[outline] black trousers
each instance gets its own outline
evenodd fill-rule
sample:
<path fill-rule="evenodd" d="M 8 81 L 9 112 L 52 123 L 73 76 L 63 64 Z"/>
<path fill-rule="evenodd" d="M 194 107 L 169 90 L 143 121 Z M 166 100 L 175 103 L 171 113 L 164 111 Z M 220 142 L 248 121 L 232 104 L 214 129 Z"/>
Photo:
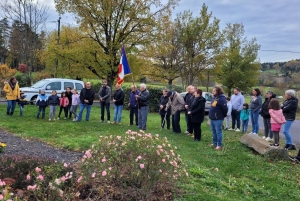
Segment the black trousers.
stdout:
<path fill-rule="evenodd" d="M 133 125 L 134 119 L 134 115 L 135 117 L 135 125 L 138 126 L 138 107 L 130 107 L 130 125 Z"/>
<path fill-rule="evenodd" d="M 232 129 L 236 128 L 235 127 L 235 124 L 237 124 L 237 128 L 240 129 L 240 121 L 241 123 L 240 118 L 240 114 L 241 112 L 236 110 L 232 110 L 231 117 L 232 115 Z"/>
<path fill-rule="evenodd" d="M 71 105 L 73 104 L 71 103 L 67 106 L 67 115 L 69 113 L 69 118 L 71 118 L 72 117 L 72 113 L 70 109 L 71 109 Z M 68 115 L 67 116 L 68 116 Z"/>
<path fill-rule="evenodd" d="M 176 133 L 181 133 L 180 122 L 180 111 L 176 111 L 174 115 L 172 115 L 172 124 L 173 132 Z"/>
<path fill-rule="evenodd" d="M 107 116 L 107 121 L 110 121 L 110 103 L 107 103 L 103 101 L 100 102 L 101 112 L 101 121 L 104 121 L 104 114 L 106 108 Z"/>
<path fill-rule="evenodd" d="M 194 134 L 194 140 L 199 141 L 201 140 L 201 136 L 202 132 L 201 127 L 201 123 L 192 123 Z"/>
<path fill-rule="evenodd" d="M 188 130 L 186 130 L 190 133 L 193 133 L 194 129 L 193 131 L 193 123 L 191 121 L 191 117 L 189 114 L 187 118 L 186 116 L 186 120 L 188 125 Z"/>
<path fill-rule="evenodd" d="M 164 128 L 166 121 L 167 123 L 167 128 L 169 131 L 170 127 L 170 115 L 167 114 L 166 117 L 165 123 L 164 121 L 163 123 L 165 115 L 161 115 L 161 124 L 162 128 Z"/>
<path fill-rule="evenodd" d="M 60 106 L 60 109 L 58 117 L 60 118 L 60 117 L 62 110 L 64 110 L 65 118 L 69 117 L 68 116 L 68 106 L 66 107 Z"/>

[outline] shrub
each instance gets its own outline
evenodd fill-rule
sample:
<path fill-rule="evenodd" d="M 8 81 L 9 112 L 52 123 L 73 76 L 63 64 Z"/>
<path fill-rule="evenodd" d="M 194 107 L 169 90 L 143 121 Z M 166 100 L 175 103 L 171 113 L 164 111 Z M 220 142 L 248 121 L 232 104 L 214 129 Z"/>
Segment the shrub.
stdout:
<path fill-rule="evenodd" d="M 21 189 L 25 189 L 28 183 L 28 182 L 22 179 L 27 177 L 25 176 L 36 167 L 39 166 L 41 167 L 48 166 L 55 163 L 54 160 L 46 158 L 33 156 L 25 155 L 17 155 L 15 156 L 4 156 L 0 157 L 0 178 L 11 178 L 16 180 L 12 187 L 15 188 Z"/>
<path fill-rule="evenodd" d="M 27 73 L 25 72 L 29 71 L 29 67 L 26 66 L 26 64 L 20 64 L 18 70 L 22 73 Z"/>
<path fill-rule="evenodd" d="M 25 74 L 18 74 L 15 76 L 17 80 L 20 87 L 26 87 L 31 85 L 31 80 L 29 76 Z"/>
<path fill-rule="evenodd" d="M 142 133 L 133 132 L 129 130 L 125 136 L 120 136 L 100 137 L 100 139 L 90 150 L 86 151 L 84 156 L 80 164 L 80 171 L 82 175 L 77 179 L 80 184 L 80 199 L 105 200 L 171 200 L 173 192 L 177 190 L 176 181 L 183 176 L 188 175 L 183 166 L 180 156 L 176 153 L 176 147 L 171 146 L 166 138 L 160 138 L 158 134 L 154 135 Z"/>

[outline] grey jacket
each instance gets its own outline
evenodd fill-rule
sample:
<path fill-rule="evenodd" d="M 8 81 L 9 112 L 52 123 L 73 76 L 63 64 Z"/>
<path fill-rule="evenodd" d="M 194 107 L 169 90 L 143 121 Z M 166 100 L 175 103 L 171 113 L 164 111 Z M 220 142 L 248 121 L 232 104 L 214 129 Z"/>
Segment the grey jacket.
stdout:
<path fill-rule="evenodd" d="M 102 97 L 101 98 L 101 93 L 103 89 L 103 86 L 102 86 L 99 91 L 98 94 L 99 99 L 103 98 L 101 99 L 105 100 L 105 103 L 110 103 L 111 99 L 111 88 L 108 86 L 106 86 L 106 95 Z"/>
<path fill-rule="evenodd" d="M 180 94 L 176 92 L 174 96 L 171 101 L 171 98 L 169 98 L 169 100 L 167 104 L 166 109 L 170 108 L 171 106 L 171 112 L 173 116 L 176 112 L 176 111 L 180 111 L 184 110 L 184 108 L 185 102 L 183 98 Z"/>

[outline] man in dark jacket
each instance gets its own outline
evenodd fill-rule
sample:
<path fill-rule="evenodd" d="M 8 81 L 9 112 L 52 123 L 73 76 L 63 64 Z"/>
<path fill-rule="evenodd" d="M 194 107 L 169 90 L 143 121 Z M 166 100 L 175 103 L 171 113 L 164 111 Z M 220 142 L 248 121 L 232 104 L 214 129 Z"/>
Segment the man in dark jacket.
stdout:
<path fill-rule="evenodd" d="M 149 107 L 150 94 L 148 90 L 147 91 L 146 86 L 143 82 L 141 85 L 140 83 L 140 94 L 134 96 L 137 98 L 138 104 L 138 128 L 140 128 L 142 130 L 146 130 L 146 126 L 148 113 Z"/>
<path fill-rule="evenodd" d="M 113 101 L 115 106 L 114 107 L 114 119 L 113 123 L 114 125 L 117 121 L 120 125 L 121 123 L 122 113 L 124 102 L 124 96 L 125 98 L 124 92 L 121 88 L 121 85 L 117 84 L 115 85 L 116 89 L 113 96 Z"/>
<path fill-rule="evenodd" d="M 135 85 L 132 85 L 131 87 L 131 91 L 130 93 L 128 106 L 130 107 L 130 125 L 133 125 L 134 119 L 134 115 L 135 117 L 135 123 L 137 127 L 138 125 L 138 103 L 136 98 L 135 95 L 139 95 L 140 92 Z"/>
<path fill-rule="evenodd" d="M 271 99 L 276 97 L 276 93 L 275 95 L 272 91 L 267 91 L 265 100 L 263 104 L 262 103 L 261 114 L 262 118 L 263 116 L 264 130 L 264 135 L 263 139 L 266 139 L 268 141 L 272 140 L 273 136 L 273 132 L 271 130 L 271 125 L 270 118 L 269 109 L 268 107 Z"/>
<path fill-rule="evenodd" d="M 159 113 L 161 117 L 161 127 L 164 128 L 165 123 L 166 120 L 167 124 L 167 128 L 169 131 L 170 127 L 170 122 L 171 108 L 169 108 L 166 112 L 166 106 L 169 100 L 170 95 L 171 97 L 172 92 L 167 89 L 164 89 L 163 92 L 163 94 L 160 99 L 159 104 Z M 165 117 L 165 121 L 164 120 Z"/>
<path fill-rule="evenodd" d="M 111 93 L 111 89 L 107 84 L 107 80 L 102 80 L 102 86 L 99 91 L 98 94 L 98 95 L 100 102 L 101 113 L 100 122 L 104 122 L 104 111 L 106 108 L 107 116 L 107 123 L 110 123 L 110 109 Z"/>
<path fill-rule="evenodd" d="M 283 102 L 282 107 L 283 114 L 286 120 L 286 122 L 283 127 L 283 132 L 285 136 L 285 138 L 286 144 L 284 148 L 288 150 L 296 150 L 291 136 L 290 131 L 291 126 L 294 121 L 296 117 L 296 112 L 298 108 L 298 100 L 295 96 L 295 91 L 293 90 L 288 90 L 285 92 L 285 96 L 286 100 Z"/>
<path fill-rule="evenodd" d="M 213 143 L 209 146 L 215 146 L 215 150 L 220 150 L 222 147 L 222 140 L 223 136 L 222 131 L 222 127 L 224 119 L 227 115 L 227 111 L 228 111 L 226 98 L 224 94 L 224 92 L 222 88 L 218 86 L 215 86 L 212 91 L 213 97 L 211 106 L 209 111 L 210 125 L 211 131 L 213 135 Z"/>
<path fill-rule="evenodd" d="M 197 89 L 195 86 L 191 85 L 189 86 L 188 87 L 188 92 L 185 97 L 184 99 L 185 103 L 185 115 L 187 127 L 187 131 L 186 129 L 185 133 L 189 134 L 193 133 L 193 130 L 191 120 L 191 115 L 188 115 L 189 108 L 190 108 L 192 104 L 195 97 L 194 94 Z"/>
<path fill-rule="evenodd" d="M 95 94 L 94 90 L 91 88 L 91 84 L 92 83 L 88 82 L 85 84 L 85 88 L 82 89 L 80 93 L 80 109 L 78 117 L 78 121 L 81 121 L 82 119 L 82 115 L 83 111 L 86 107 L 87 110 L 86 115 L 86 121 L 89 121 L 89 118 L 92 105 L 94 100 Z"/>

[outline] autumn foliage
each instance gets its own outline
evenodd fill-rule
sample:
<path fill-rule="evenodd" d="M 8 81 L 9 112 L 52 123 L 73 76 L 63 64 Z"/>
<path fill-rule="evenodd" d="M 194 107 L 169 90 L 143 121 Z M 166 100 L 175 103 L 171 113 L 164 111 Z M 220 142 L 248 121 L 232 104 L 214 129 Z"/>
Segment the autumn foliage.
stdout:
<path fill-rule="evenodd" d="M 28 70 L 27 66 L 25 65 L 27 64 L 20 64 L 18 70 L 22 73 L 26 73 Z"/>
<path fill-rule="evenodd" d="M 14 76 L 17 71 L 17 70 L 9 68 L 8 66 L 4 64 L 0 64 L 0 87 L 2 88 L 4 86 L 4 82 L 8 80 L 10 77 Z"/>

